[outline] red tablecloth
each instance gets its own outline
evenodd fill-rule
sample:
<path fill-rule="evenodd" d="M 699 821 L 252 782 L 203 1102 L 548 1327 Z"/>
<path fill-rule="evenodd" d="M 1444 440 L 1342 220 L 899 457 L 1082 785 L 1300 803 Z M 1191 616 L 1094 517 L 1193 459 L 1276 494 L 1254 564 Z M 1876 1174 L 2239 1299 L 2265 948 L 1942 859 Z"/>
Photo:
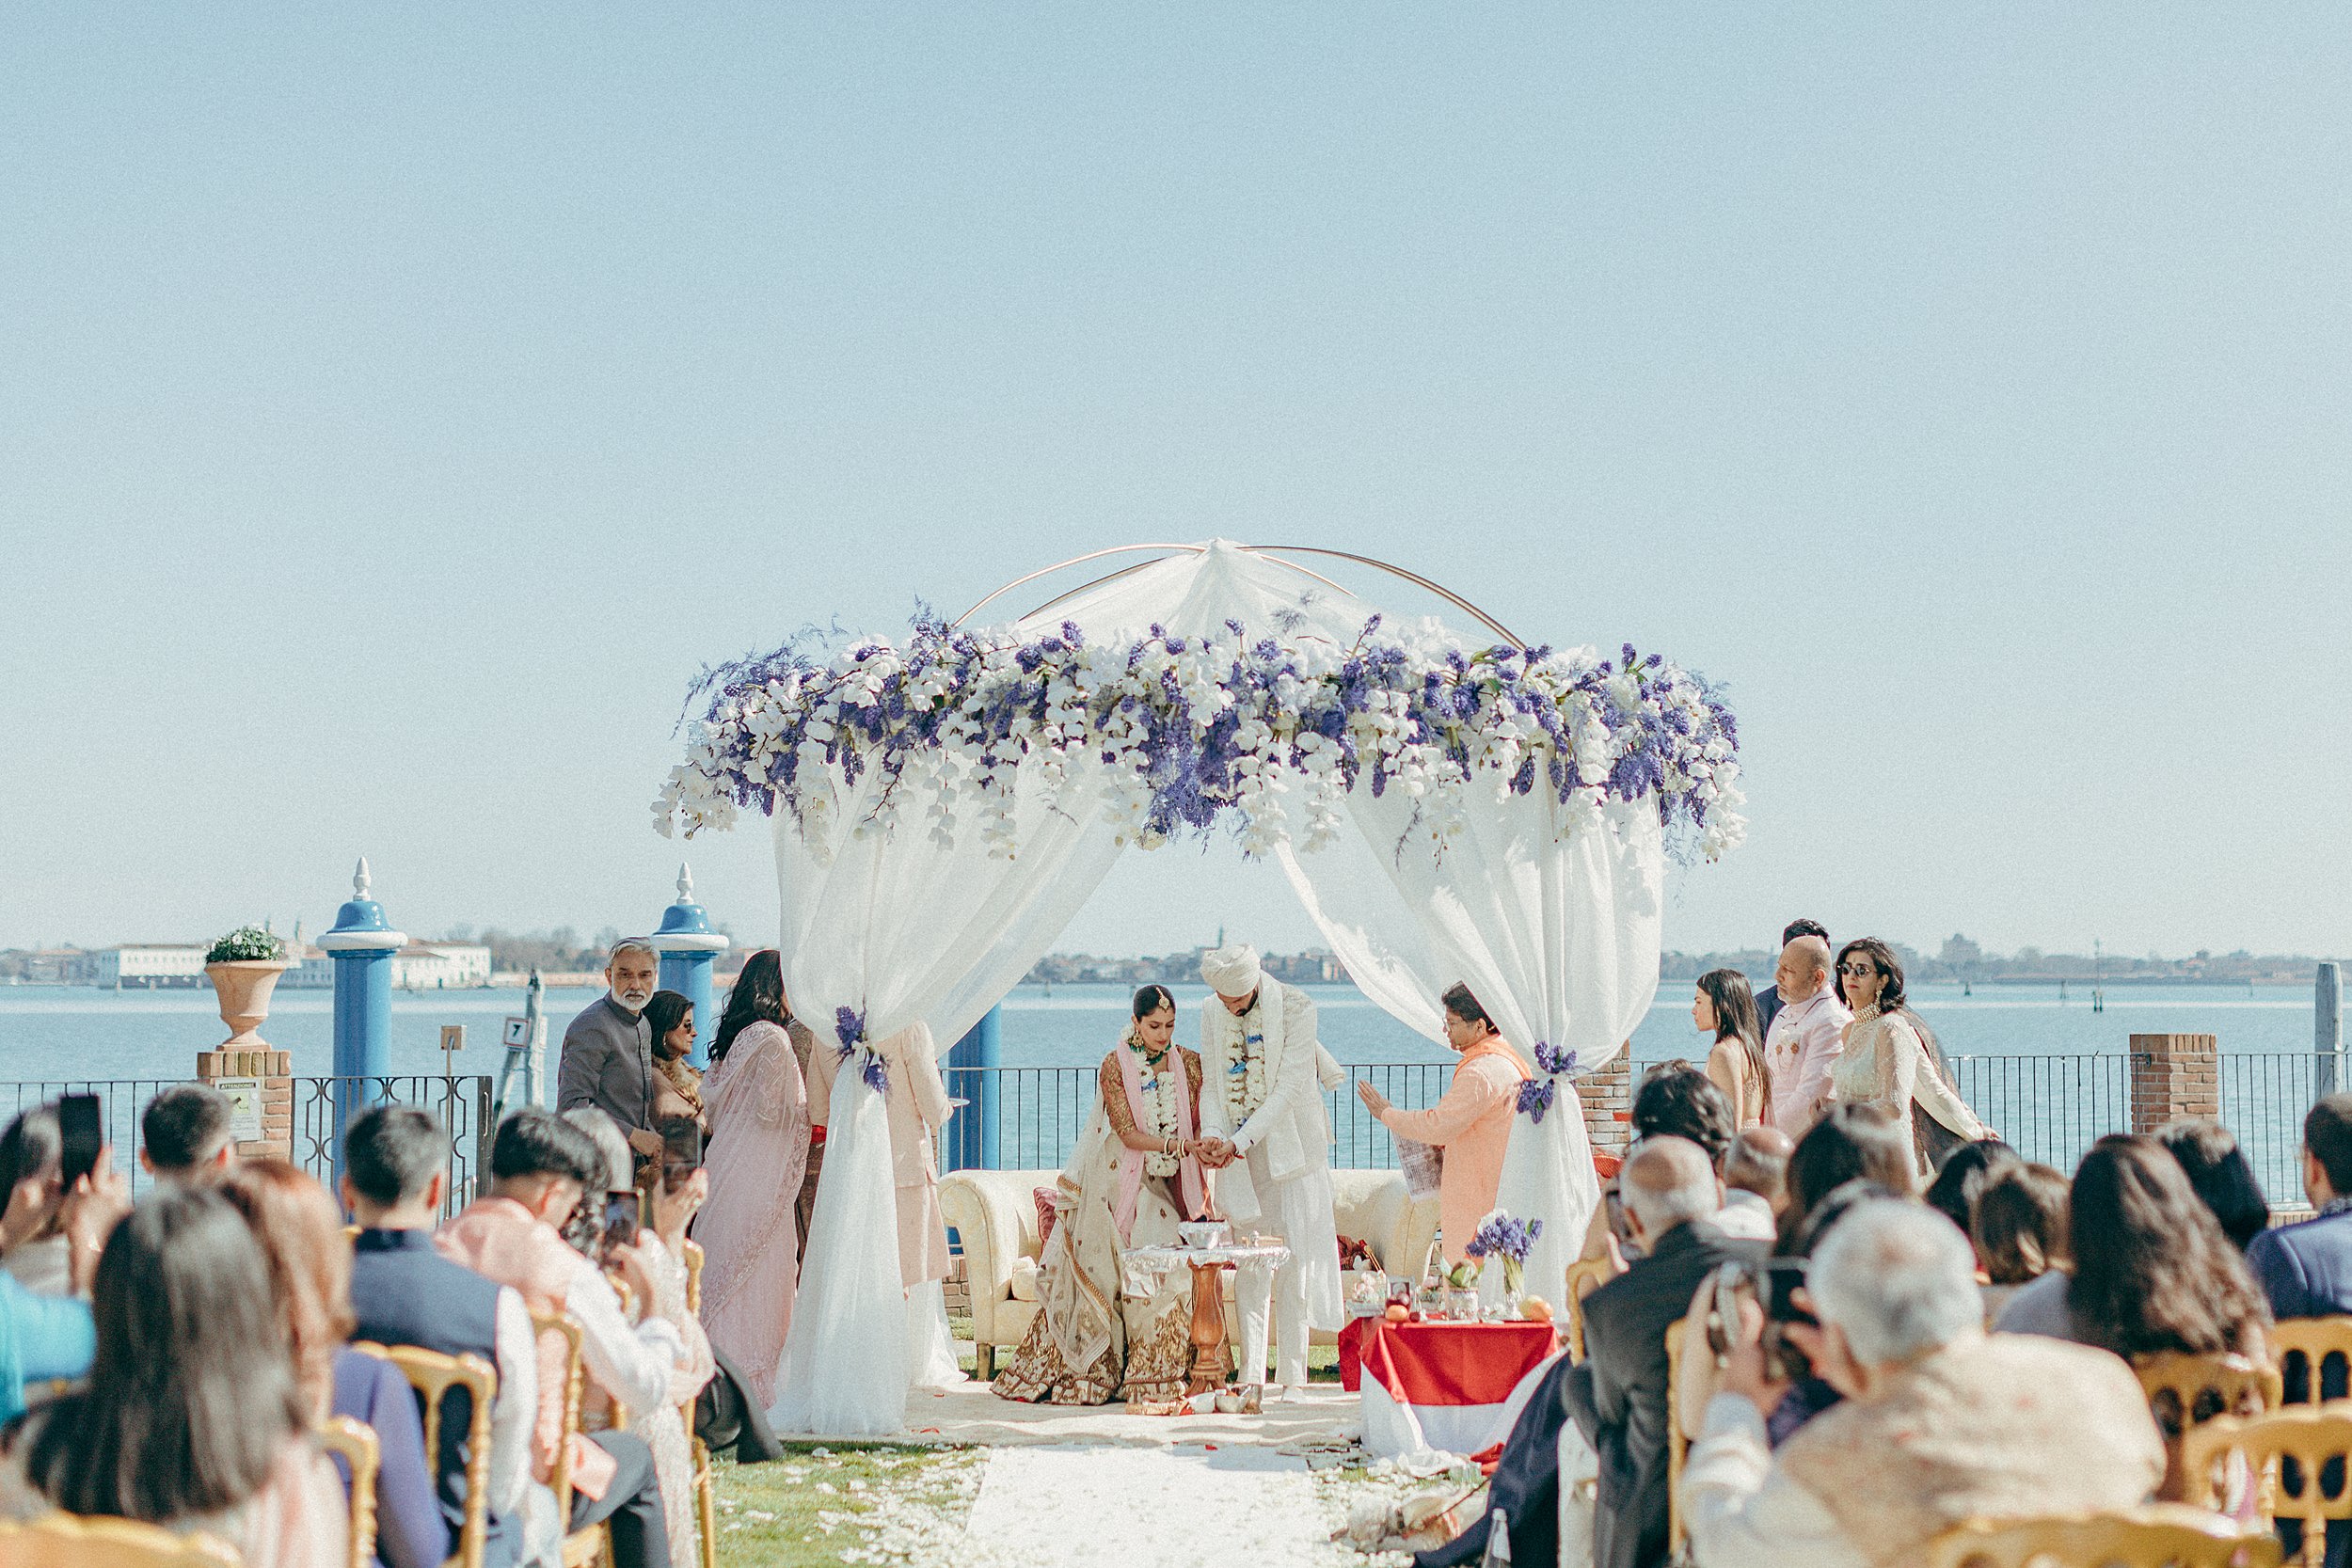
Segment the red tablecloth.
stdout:
<path fill-rule="evenodd" d="M 1350 1319 L 1339 1335 L 1341 1382 L 1348 1391 L 1360 1391 L 1363 1368 L 1370 1366 L 1392 1394 L 1415 1405 L 1487 1404 L 1503 1401 L 1521 1378 L 1557 1350 L 1557 1333 L 1549 1323 L 1523 1322 L 1495 1323 L 1436 1322 L 1399 1324 L 1377 1319 Z"/>

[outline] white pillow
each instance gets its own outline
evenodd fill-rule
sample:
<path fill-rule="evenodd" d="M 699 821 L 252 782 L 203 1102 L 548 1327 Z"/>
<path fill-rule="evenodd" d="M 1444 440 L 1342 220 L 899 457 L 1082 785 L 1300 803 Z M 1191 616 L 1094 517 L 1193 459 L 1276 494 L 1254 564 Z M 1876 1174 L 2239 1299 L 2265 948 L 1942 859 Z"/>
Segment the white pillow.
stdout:
<path fill-rule="evenodd" d="M 1025 1256 L 1015 1259 L 1009 1277 L 1009 1290 L 1011 1300 L 1034 1303 L 1038 1298 L 1039 1264 L 1036 1259 Z"/>

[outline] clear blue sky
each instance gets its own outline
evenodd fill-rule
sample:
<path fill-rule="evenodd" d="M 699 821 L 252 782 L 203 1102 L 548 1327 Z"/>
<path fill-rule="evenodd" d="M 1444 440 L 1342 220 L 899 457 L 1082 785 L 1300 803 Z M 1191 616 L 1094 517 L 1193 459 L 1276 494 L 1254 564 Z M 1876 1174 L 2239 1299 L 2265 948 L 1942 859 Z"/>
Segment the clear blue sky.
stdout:
<path fill-rule="evenodd" d="M 691 673 L 816 619 L 895 629 L 919 595 L 951 611 L 1032 566 L 1107 544 L 1215 534 L 1386 554 L 1461 588 L 1532 636 L 1661 648 L 1728 685 L 1744 725 L 1754 830 L 1745 851 L 1677 882 L 1671 946 L 1759 942 L 1794 912 L 1927 945 L 1958 929 L 1995 947 L 2350 951 L 2352 474 L 2352 24 L 2338 6 L 1446 7 L 250 7 L 21 8 L 0 47 L 0 942 L 198 938 L 259 915 L 325 921 L 362 851 L 399 923 L 643 927 L 665 901 L 678 851 L 645 826 Z M 1204 940 L 1220 920 L 1277 946 L 1307 938 L 1269 879 L 1184 849 L 1129 863 L 1063 945 L 1124 952 Z M 691 849 L 713 911 L 747 937 L 773 930 L 765 826 Z"/>

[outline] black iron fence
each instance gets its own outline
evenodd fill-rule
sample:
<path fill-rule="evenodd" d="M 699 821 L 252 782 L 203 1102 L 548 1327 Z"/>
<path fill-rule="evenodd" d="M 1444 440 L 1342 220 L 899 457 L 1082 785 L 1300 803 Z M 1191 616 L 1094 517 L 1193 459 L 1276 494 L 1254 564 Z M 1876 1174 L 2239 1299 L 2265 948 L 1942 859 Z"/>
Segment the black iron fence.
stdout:
<path fill-rule="evenodd" d="M 331 1185 L 342 1122 L 337 1107 L 396 1103 L 428 1110 L 438 1117 L 450 1139 L 444 1214 L 453 1213 L 474 1196 L 478 1175 L 486 1172 L 492 1083 L 487 1076 L 409 1075 L 363 1078 L 294 1078 L 292 1155 L 295 1164 Z M 137 1159 L 143 1148 L 139 1117 L 149 1100 L 183 1080 L 50 1080 L 0 1083 L 0 1102 L 7 1117 L 69 1094 L 89 1094 L 99 1098 L 104 1137 L 116 1166 L 130 1175 L 135 1193 L 152 1182 Z"/>
<path fill-rule="evenodd" d="M 2109 1132 L 2131 1130 L 2130 1054 L 2026 1055 L 1951 1055 L 1946 1061 L 1954 1087 L 1983 1122 L 2025 1157 L 2070 1172 L 2093 1141 Z"/>

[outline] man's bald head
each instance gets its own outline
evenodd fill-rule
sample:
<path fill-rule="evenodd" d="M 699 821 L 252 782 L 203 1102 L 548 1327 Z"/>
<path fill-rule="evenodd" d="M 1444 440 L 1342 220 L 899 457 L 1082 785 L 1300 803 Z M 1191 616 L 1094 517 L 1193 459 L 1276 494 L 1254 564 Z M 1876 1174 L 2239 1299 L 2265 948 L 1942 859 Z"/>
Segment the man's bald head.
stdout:
<path fill-rule="evenodd" d="M 1627 1208 L 1639 1222 L 1645 1241 L 1650 1244 L 1678 1225 L 1716 1214 L 1722 1202 L 1714 1168 L 1705 1150 L 1693 1141 L 1673 1136 L 1657 1136 L 1643 1140 L 1620 1171 L 1620 1194 Z"/>
<path fill-rule="evenodd" d="M 1828 975 L 1831 960 L 1830 949 L 1825 939 L 1810 934 L 1800 936 L 1787 943 L 1782 951 L 1775 974 L 1775 984 L 1782 1002 L 1788 1004 L 1809 1000 L 1821 987 Z"/>

